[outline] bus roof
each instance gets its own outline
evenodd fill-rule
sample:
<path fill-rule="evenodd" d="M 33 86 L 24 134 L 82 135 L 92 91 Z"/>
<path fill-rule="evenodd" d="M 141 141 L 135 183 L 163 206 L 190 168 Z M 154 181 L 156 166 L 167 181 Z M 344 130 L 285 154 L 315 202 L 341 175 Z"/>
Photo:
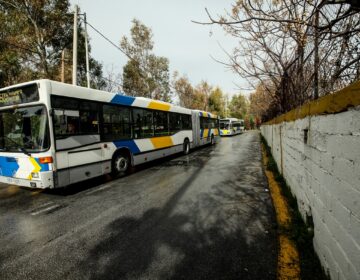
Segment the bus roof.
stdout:
<path fill-rule="evenodd" d="M 51 94 L 55 95 L 96 101 L 114 104 L 118 104 L 127 106 L 145 108 L 180 113 L 187 114 L 191 114 L 192 111 L 198 112 L 200 116 L 214 118 L 218 118 L 217 116 L 211 113 L 200 110 L 193 110 L 189 109 L 166 102 L 142 97 L 136 97 L 128 96 L 123 93 L 113 93 L 101 90 L 88 88 L 80 86 L 60 82 L 47 79 L 41 79 L 17 84 L 2 88 L 0 90 L 5 90 L 13 88 L 20 87 L 32 84 L 44 85 L 50 89 Z"/>
<path fill-rule="evenodd" d="M 235 118 L 222 118 L 224 119 L 220 119 L 220 121 L 227 121 L 236 122 L 241 121 L 239 119 Z"/>
<path fill-rule="evenodd" d="M 165 102 L 151 99 L 143 97 L 137 97 L 127 96 L 122 93 L 112 93 L 100 90 L 88 88 L 83 87 L 50 80 L 46 79 L 41 79 L 18 84 L 10 86 L 0 89 L 1 90 L 5 90 L 37 83 L 41 89 L 42 85 L 48 87 L 51 94 L 61 96 L 83 99 L 104 102 L 112 104 L 116 104 L 128 106 L 152 109 L 187 114 L 191 114 L 191 110 Z"/>
<path fill-rule="evenodd" d="M 217 120 L 218 116 L 209 112 L 204 111 L 200 110 L 193 110 L 191 111 L 198 112 L 199 116 L 212 118 L 216 118 Z"/>

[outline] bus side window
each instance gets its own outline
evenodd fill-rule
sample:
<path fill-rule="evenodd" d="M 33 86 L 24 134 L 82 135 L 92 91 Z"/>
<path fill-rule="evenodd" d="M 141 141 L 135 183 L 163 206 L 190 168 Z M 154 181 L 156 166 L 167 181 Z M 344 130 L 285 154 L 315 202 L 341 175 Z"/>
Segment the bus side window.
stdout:
<path fill-rule="evenodd" d="M 134 138 L 141 138 L 142 136 L 142 110 L 138 109 L 133 109 L 134 129 Z"/>
<path fill-rule="evenodd" d="M 206 117 L 200 117 L 200 125 L 201 129 L 209 129 L 210 127 L 210 119 Z"/>
<path fill-rule="evenodd" d="M 191 120 L 191 116 L 189 115 L 182 114 L 181 117 L 182 125 L 182 129 L 186 130 L 190 130 L 192 127 Z M 200 119 L 200 127 L 201 125 L 201 117 Z"/>
<path fill-rule="evenodd" d="M 153 112 L 149 110 L 136 108 L 136 109 L 131 110 L 133 111 L 133 125 L 134 137 L 135 139 L 140 138 L 147 138 L 152 137 L 154 136 L 153 121 Z"/>
<path fill-rule="evenodd" d="M 177 132 L 181 130 L 181 125 L 182 127 L 181 120 L 182 115 L 177 113 L 170 112 L 169 115 L 169 130 L 170 134 L 175 134 Z"/>
<path fill-rule="evenodd" d="M 144 138 L 153 137 L 154 135 L 154 123 L 153 112 L 149 110 L 143 110 L 142 126 L 143 136 Z"/>
<path fill-rule="evenodd" d="M 129 139 L 131 138 L 131 129 L 130 108 L 114 105 L 103 105 L 103 125 L 104 139 L 108 140 Z"/>
<path fill-rule="evenodd" d="M 60 139 L 65 137 L 68 135 L 73 135 L 78 134 L 79 124 L 79 111 L 73 110 L 60 110 L 56 109 L 55 111 L 54 109 L 54 124 L 56 139 Z"/>
<path fill-rule="evenodd" d="M 169 135 L 168 122 L 168 114 L 167 112 L 159 111 L 155 111 L 154 114 L 154 120 L 155 136 L 165 136 Z"/>
<path fill-rule="evenodd" d="M 98 104 L 94 102 L 84 101 L 80 103 L 80 134 L 98 134 L 99 132 L 99 125 L 98 110 L 99 112 Z"/>

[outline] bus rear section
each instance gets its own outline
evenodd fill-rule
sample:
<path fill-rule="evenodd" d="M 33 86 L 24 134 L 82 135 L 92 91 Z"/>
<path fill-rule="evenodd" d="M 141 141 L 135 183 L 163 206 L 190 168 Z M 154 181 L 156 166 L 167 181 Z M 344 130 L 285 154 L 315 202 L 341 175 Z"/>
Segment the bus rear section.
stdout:
<path fill-rule="evenodd" d="M 54 186 L 53 175 L 53 155 L 51 151 L 51 142 L 49 130 L 49 117 L 46 102 L 41 101 L 37 82 L 13 87 L 11 87 L 0 90 L 0 182 L 10 184 L 35 188 L 51 188 Z"/>
<path fill-rule="evenodd" d="M 208 112 L 197 110 L 193 110 L 192 113 L 193 136 L 194 140 L 193 147 L 196 147 L 208 144 L 213 144 L 217 143 L 220 139 L 219 126 L 219 118 L 215 115 Z"/>

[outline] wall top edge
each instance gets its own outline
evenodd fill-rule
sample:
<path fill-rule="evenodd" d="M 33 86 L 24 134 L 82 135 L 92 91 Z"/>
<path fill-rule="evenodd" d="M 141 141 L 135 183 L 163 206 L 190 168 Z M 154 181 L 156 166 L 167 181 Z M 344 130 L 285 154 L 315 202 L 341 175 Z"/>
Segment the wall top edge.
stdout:
<path fill-rule="evenodd" d="M 263 123 L 263 125 L 269 125 L 278 124 L 284 122 L 290 122 L 310 116 L 332 114 L 339 113 L 347 110 L 352 107 L 360 106 L 360 81 L 358 81 L 345 88 L 334 93 L 323 96 L 316 100 L 310 101 L 299 107 L 294 109 L 271 120 L 267 122 Z"/>

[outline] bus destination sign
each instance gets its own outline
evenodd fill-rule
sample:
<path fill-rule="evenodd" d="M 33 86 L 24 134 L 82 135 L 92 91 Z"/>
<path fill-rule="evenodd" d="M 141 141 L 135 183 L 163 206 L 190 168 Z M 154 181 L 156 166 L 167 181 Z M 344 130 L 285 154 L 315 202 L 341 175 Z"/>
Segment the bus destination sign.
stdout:
<path fill-rule="evenodd" d="M 32 84 L 32 85 L 23 86 L 23 87 L 14 88 L 6 90 L 0 90 L 0 107 L 12 105 L 14 105 L 38 101 L 39 99 L 38 89 L 36 84 Z"/>

